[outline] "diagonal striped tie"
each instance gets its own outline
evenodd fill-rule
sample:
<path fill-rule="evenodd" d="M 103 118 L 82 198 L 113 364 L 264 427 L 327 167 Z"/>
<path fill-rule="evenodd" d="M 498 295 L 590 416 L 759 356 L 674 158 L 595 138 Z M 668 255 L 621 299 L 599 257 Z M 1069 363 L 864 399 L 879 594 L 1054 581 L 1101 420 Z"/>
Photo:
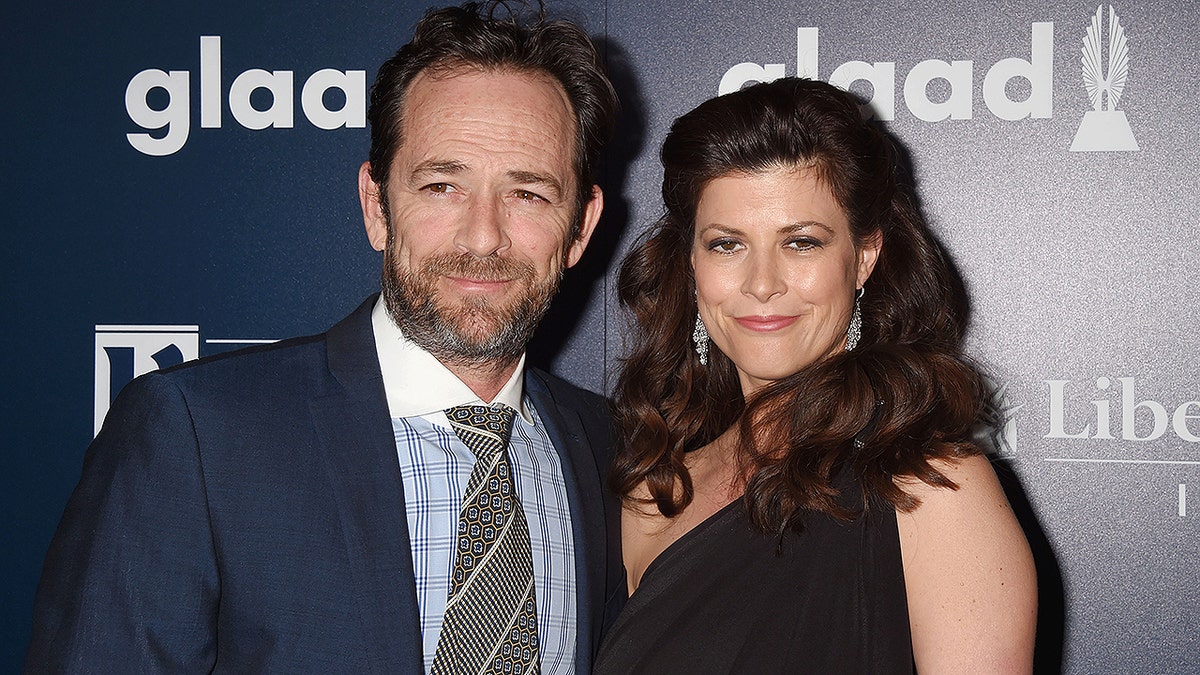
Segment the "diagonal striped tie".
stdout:
<path fill-rule="evenodd" d="M 506 451 L 515 411 L 506 406 L 465 405 L 448 409 L 446 413 L 457 435 L 477 457 L 462 503 L 458 527 L 457 550 L 445 613 L 431 673 L 435 675 L 494 673 L 505 675 L 539 674 L 538 641 L 530 539 L 526 519 L 515 492 L 512 470 Z"/>

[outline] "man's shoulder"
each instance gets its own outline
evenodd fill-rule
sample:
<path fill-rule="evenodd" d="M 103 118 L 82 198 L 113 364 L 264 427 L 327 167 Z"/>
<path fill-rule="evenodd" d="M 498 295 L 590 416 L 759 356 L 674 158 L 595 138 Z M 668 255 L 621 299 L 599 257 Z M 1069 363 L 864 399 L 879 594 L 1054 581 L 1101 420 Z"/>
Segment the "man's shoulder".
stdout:
<path fill-rule="evenodd" d="M 297 376 L 314 365 L 323 365 L 325 361 L 326 343 L 324 333 L 287 339 L 269 344 L 252 346 L 206 357 L 163 369 L 159 374 L 177 382 L 206 381 L 217 379 L 236 379 L 248 377 L 269 378 L 284 378 Z"/>
<path fill-rule="evenodd" d="M 527 380 L 532 379 L 534 386 L 542 386 L 549 392 L 560 405 L 583 410 L 593 410 L 602 414 L 607 414 L 609 403 L 604 396 L 578 386 L 556 375 L 536 367 L 529 367 L 527 371 Z"/>
<path fill-rule="evenodd" d="M 301 404 L 306 400 L 328 394 L 332 387 L 326 364 L 324 339 L 318 335 L 283 340 L 269 345 L 256 346 L 211 356 L 141 375 L 122 388 L 106 418 L 105 427 L 110 426 L 112 419 L 126 419 L 117 426 L 133 424 L 128 418 L 136 419 L 166 411 L 187 411 L 186 415 L 201 414 L 211 419 L 223 419 L 248 415 L 261 419 Z"/>
<path fill-rule="evenodd" d="M 528 368 L 526 372 L 527 391 L 533 394 L 540 388 L 557 408 L 562 420 L 570 420 L 567 425 L 572 425 L 576 419 L 587 441 L 583 446 L 589 450 L 594 459 L 599 475 L 603 475 L 611 459 L 613 450 L 613 421 L 610 403 L 605 397 L 571 383 L 564 379 L 537 368 Z M 534 395 L 534 403 L 538 405 L 538 399 Z M 540 415 L 546 412 L 539 409 Z"/>
<path fill-rule="evenodd" d="M 298 382 L 322 377 L 330 371 L 329 354 L 335 350 L 344 357 L 351 355 L 374 363 L 375 359 L 373 337 L 370 332 L 370 310 L 375 296 L 371 296 L 348 316 L 324 332 L 312 335 L 289 338 L 268 344 L 257 345 L 209 356 L 177 365 L 157 372 L 167 380 L 182 385 L 199 385 L 219 388 L 260 387 L 268 383 L 280 388 L 290 382 Z"/>

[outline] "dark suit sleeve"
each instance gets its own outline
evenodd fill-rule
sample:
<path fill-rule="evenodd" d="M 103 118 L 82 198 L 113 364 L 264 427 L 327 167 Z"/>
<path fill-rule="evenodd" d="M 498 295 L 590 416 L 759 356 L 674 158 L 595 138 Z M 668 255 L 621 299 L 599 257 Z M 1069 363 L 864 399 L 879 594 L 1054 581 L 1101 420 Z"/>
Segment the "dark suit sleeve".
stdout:
<path fill-rule="evenodd" d="M 87 450 L 81 480 L 72 495 L 47 555 L 35 602 L 32 638 L 26 662 L 26 672 L 208 672 L 213 667 L 215 654 L 215 621 L 219 592 L 216 559 L 207 508 L 205 483 L 196 436 L 185 398 L 168 376 L 153 374 L 130 382 L 111 408 L 102 431 Z"/>

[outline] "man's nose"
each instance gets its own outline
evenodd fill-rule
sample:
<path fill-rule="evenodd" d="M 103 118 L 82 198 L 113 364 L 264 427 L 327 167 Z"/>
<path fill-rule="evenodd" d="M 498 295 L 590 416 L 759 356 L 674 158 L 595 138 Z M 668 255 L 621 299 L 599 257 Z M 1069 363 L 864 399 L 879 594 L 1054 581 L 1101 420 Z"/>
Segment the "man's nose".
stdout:
<path fill-rule="evenodd" d="M 454 242 L 459 249 L 481 258 L 488 257 L 507 249 L 510 243 L 506 230 L 507 216 L 507 208 L 501 199 L 489 196 L 473 195 L 469 202 L 464 218 L 456 234 Z"/>

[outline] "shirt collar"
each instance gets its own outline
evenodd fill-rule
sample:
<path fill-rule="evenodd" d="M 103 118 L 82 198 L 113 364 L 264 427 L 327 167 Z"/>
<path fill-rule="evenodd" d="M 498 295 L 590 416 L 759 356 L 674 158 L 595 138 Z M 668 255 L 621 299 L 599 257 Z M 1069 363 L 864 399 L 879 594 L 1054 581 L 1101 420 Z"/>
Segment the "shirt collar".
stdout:
<path fill-rule="evenodd" d="M 377 353 L 381 369 L 390 417 L 395 418 L 432 416 L 435 421 L 444 421 L 443 411 L 456 405 L 502 403 L 518 411 L 527 423 L 533 423 L 532 413 L 524 403 L 523 388 L 525 353 L 522 354 L 515 370 L 492 402 L 485 402 L 431 354 L 405 337 L 388 312 L 382 294 L 374 306 L 371 317 Z"/>

